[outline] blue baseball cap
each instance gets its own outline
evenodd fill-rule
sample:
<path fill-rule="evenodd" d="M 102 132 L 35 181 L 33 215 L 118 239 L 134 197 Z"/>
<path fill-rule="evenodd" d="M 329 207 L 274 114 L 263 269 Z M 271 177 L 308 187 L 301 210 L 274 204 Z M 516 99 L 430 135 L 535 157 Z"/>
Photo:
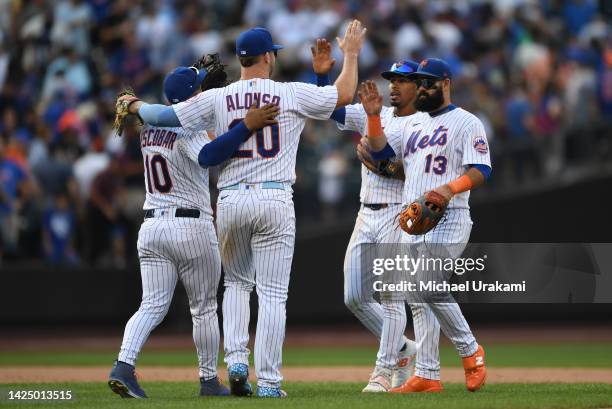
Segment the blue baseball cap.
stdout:
<path fill-rule="evenodd" d="M 429 58 L 421 61 L 415 73 L 410 76 L 415 77 L 427 77 L 439 79 L 451 79 L 452 77 L 451 70 L 449 64 L 445 61 L 441 59 L 433 58 Z"/>
<path fill-rule="evenodd" d="M 390 69 L 390 70 L 382 72 L 381 75 L 384 79 L 390 80 L 394 76 L 407 76 L 417 71 L 419 64 L 413 61 L 409 60 L 403 60 L 393 64 Z"/>
<path fill-rule="evenodd" d="M 266 53 L 266 52 L 279 50 L 283 48 L 283 46 L 274 44 L 270 33 L 266 28 L 256 27 L 240 33 L 236 40 L 236 55 L 240 57 L 257 56 Z"/>
<path fill-rule="evenodd" d="M 172 104 L 178 103 L 189 99 L 200 86 L 206 75 L 206 70 L 199 70 L 195 67 L 180 67 L 178 67 L 168 74 L 164 80 L 163 87 L 164 93 L 168 101 Z"/>

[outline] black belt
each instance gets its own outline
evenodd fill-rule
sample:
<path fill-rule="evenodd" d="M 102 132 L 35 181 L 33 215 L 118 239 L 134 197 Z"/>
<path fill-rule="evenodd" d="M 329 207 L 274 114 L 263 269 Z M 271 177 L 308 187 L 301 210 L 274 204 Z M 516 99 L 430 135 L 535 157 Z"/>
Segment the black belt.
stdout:
<path fill-rule="evenodd" d="M 180 208 L 175 210 L 175 217 L 188 218 L 199 218 L 200 216 L 200 210 L 194 209 L 188 209 Z M 155 209 L 149 209 L 144 212 L 144 219 L 156 217 L 155 216 Z"/>
<path fill-rule="evenodd" d="M 370 209 L 375 211 L 383 209 L 389 207 L 389 204 L 365 204 L 364 202 L 363 206 Z"/>

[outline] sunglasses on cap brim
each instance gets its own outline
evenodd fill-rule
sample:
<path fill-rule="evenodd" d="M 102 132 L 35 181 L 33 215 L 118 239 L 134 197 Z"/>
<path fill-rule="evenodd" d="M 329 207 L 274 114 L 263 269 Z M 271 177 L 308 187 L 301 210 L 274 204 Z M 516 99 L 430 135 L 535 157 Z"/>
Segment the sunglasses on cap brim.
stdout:
<path fill-rule="evenodd" d="M 406 75 L 414 72 L 414 69 L 404 61 L 399 61 L 401 62 L 394 63 L 391 67 L 390 71 L 391 73 L 402 74 Z"/>

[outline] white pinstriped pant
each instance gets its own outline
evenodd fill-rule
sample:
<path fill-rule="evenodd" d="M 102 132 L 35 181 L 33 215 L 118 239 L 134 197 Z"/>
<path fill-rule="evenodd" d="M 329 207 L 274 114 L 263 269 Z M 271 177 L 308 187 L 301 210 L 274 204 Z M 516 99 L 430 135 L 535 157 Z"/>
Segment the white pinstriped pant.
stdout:
<path fill-rule="evenodd" d="M 181 280 L 187 292 L 193 325 L 193 336 L 198 356 L 200 377 L 210 379 L 218 376 L 216 371 L 220 337 L 217 313 L 217 291 L 221 273 L 221 266 L 218 243 L 211 215 L 198 218 L 175 218 L 172 210 L 168 210 L 165 216 L 146 219 L 141 226 L 137 244 L 140 262 L 143 293 L 140 307 L 127 323 L 118 360 L 134 365 L 143 346 L 152 330 L 163 320 L 170 306 L 177 280 Z"/>
<path fill-rule="evenodd" d="M 399 349 L 407 342 L 411 342 L 404 335 L 407 319 L 404 301 L 385 300 L 382 296 L 380 304 L 369 294 L 364 294 L 363 288 L 366 275 L 371 275 L 372 271 L 362 271 L 364 253 L 368 245 L 384 243 L 400 243 L 402 231 L 399 227 L 397 219 L 398 214 L 401 210 L 401 204 L 390 204 L 387 208 L 373 210 L 362 205 L 357 217 L 355 226 L 346 252 L 344 264 L 344 298 L 345 304 L 370 332 L 374 334 L 380 341 L 376 364 L 379 367 L 392 368 L 396 365 L 399 358 Z"/>
<path fill-rule="evenodd" d="M 452 295 L 448 292 L 448 302 L 442 303 L 410 303 L 411 308 L 417 345 L 417 353 L 415 375 L 429 379 L 440 379 L 439 342 L 440 328 L 452 342 L 462 358 L 476 353 L 478 345 L 458 304 L 454 302 Z M 411 244 L 411 249 L 417 253 L 413 257 L 429 256 L 447 258 L 456 258 L 460 257 L 468 242 L 472 226 L 469 209 L 449 209 L 446 214 L 444 220 L 433 230 L 424 235 L 414 236 L 402 234 L 402 242 Z M 439 272 L 431 272 L 417 271 L 417 279 L 434 280 L 449 279 L 450 275 Z"/>
<path fill-rule="evenodd" d="M 221 190 L 218 201 L 217 222 L 221 253 L 225 276 L 224 282 L 223 319 L 225 361 L 229 367 L 236 363 L 248 364 L 250 350 L 246 347 L 249 340 L 248 328 L 250 316 L 249 302 L 251 290 L 256 287 L 259 305 L 254 352 L 258 386 L 280 387 L 281 382 L 282 348 L 285 335 L 286 305 L 295 239 L 295 217 L 291 189 L 264 189 L 259 185 L 241 185 L 239 190 Z"/>

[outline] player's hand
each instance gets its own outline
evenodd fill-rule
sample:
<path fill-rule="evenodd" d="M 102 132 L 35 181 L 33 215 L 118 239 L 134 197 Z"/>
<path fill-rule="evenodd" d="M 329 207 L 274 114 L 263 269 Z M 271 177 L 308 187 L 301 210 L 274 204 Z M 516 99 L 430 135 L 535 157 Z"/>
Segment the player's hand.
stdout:
<path fill-rule="evenodd" d="M 357 157 L 371 172 L 378 173 L 378 167 L 379 163 L 372 158 L 370 145 L 367 137 L 362 137 L 359 144 L 357 146 Z"/>
<path fill-rule="evenodd" d="M 121 102 L 125 101 L 129 111 L 129 113 L 134 114 L 138 113 L 138 110 L 142 104 L 142 101 L 135 95 L 121 95 L 117 100 L 117 102 Z"/>
<path fill-rule="evenodd" d="M 359 53 L 363 44 L 367 30 L 362 24 L 359 20 L 353 20 L 348 26 L 344 36 L 341 40 L 338 36 L 336 39 L 340 48 L 345 55 L 352 55 L 357 56 Z"/>
<path fill-rule="evenodd" d="M 450 201 L 454 195 L 454 194 L 448 184 L 444 184 L 434 189 L 433 191 L 440 194 L 441 195 L 448 201 L 446 202 L 450 202 Z"/>
<path fill-rule="evenodd" d="M 358 94 L 362 105 L 365 111 L 369 115 L 379 115 L 382 109 L 382 104 L 383 100 L 382 96 L 378 91 L 376 84 L 372 80 L 368 80 L 361 83 L 359 87 Z"/>
<path fill-rule="evenodd" d="M 263 127 L 277 123 L 276 117 L 280 114 L 280 109 L 277 105 L 273 104 L 267 104 L 260 108 L 256 108 L 252 106 L 247 112 L 246 116 L 244 120 L 245 126 L 250 130 L 255 130 L 263 128 Z"/>
<path fill-rule="evenodd" d="M 335 64 L 336 60 L 331 57 L 331 43 L 324 39 L 317 39 L 315 46 L 311 47 L 312 57 L 312 64 L 315 74 L 320 75 L 325 75 L 329 73 Z"/>

